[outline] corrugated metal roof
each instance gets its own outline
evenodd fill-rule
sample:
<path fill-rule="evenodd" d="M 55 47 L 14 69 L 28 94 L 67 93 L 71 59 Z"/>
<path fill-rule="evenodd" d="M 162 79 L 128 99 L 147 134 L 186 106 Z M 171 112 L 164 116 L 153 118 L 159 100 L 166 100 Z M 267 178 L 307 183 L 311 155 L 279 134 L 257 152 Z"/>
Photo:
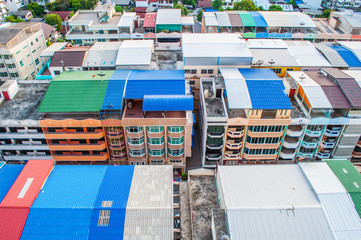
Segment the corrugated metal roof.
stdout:
<path fill-rule="evenodd" d="M 252 15 L 257 27 L 268 27 L 267 23 L 266 22 L 262 16 L 263 15 L 261 15 L 257 12 L 250 12 L 251 14 Z"/>
<path fill-rule="evenodd" d="M 119 42 L 95 42 L 94 44 L 89 50 L 87 54 L 83 63 L 83 68 L 92 67 L 114 67 L 116 62 L 119 47 L 123 43 Z"/>
<path fill-rule="evenodd" d="M 361 107 L 361 89 L 357 82 L 353 79 L 349 78 L 345 79 L 336 79 L 336 81 L 343 92 L 349 101 L 352 107 Z"/>
<path fill-rule="evenodd" d="M 248 39 L 247 44 L 250 49 L 283 49 L 287 50 L 287 45 L 284 40 L 278 39 Z"/>
<path fill-rule="evenodd" d="M 142 239 L 146 238 L 153 239 L 173 239 L 173 170 L 173 166 L 162 165 L 158 166 L 136 166 L 134 170 L 133 179 L 130 191 L 127 207 L 124 230 L 124 239 Z M 141 227 L 139 226 L 141 222 Z"/>
<path fill-rule="evenodd" d="M 235 13 L 231 12 L 233 13 L 228 13 L 228 16 L 232 27 L 242 27 L 243 25 L 242 21 L 239 14 Z"/>
<path fill-rule="evenodd" d="M 236 68 L 219 68 L 219 70 L 223 77 L 225 82 L 227 94 L 228 103 L 228 107 L 231 109 L 248 109 L 252 108 L 251 100 L 246 82 L 244 78 Z"/>
<path fill-rule="evenodd" d="M 252 68 L 239 68 L 238 70 L 247 81 L 250 80 L 275 80 L 282 81 L 274 71 L 270 69 Z"/>
<path fill-rule="evenodd" d="M 299 64 L 295 59 L 289 52 L 287 49 L 280 49 L 260 48 L 256 48 L 254 49 L 250 49 L 251 52 L 253 56 L 253 63 L 257 63 L 258 61 L 262 61 L 263 63 L 259 66 L 262 67 L 270 67 L 271 65 L 274 67 L 297 67 L 300 65 Z M 259 65 L 254 65 L 257 66 Z"/>
<path fill-rule="evenodd" d="M 218 166 L 218 172 L 220 175 L 220 180 L 227 210 L 234 209 L 264 209 L 262 208 L 283 209 L 287 208 L 294 209 L 308 207 L 319 207 L 320 205 L 298 166 L 296 165 L 270 165 L 262 166 Z"/>
<path fill-rule="evenodd" d="M 29 208 L 15 207 L 16 208 L 8 207 L 0 207 L 0 239 L 5 240 L 19 240 L 23 231 L 24 226 L 29 212 Z"/>
<path fill-rule="evenodd" d="M 182 25 L 185 26 L 189 25 L 192 26 L 194 25 L 194 18 L 191 16 L 187 17 L 182 17 Z"/>
<path fill-rule="evenodd" d="M 107 80 L 113 75 L 114 71 L 66 71 L 64 72 L 63 72 L 58 76 L 54 79 L 51 81 L 76 81 L 85 80 L 89 81 L 90 80 L 94 81 L 98 80 L 102 81 Z"/>
<path fill-rule="evenodd" d="M 103 110 L 122 110 L 122 105 L 124 92 L 126 80 L 113 80 L 109 81 L 103 102 L 102 109 Z"/>
<path fill-rule="evenodd" d="M 361 175 L 358 171 L 349 160 L 327 160 L 329 161 L 325 161 L 328 165 L 329 167 L 334 173 L 338 178 L 349 193 L 357 192 L 361 192 Z"/>
<path fill-rule="evenodd" d="M 345 189 L 338 179 L 326 163 L 322 162 L 315 163 L 298 163 L 303 173 L 307 178 L 314 191 L 318 194 L 339 193 L 346 193 Z"/>
<path fill-rule="evenodd" d="M 181 9 L 158 9 L 157 14 L 156 21 L 156 25 L 162 24 L 165 25 L 181 25 Z"/>
<path fill-rule="evenodd" d="M 280 15 L 279 12 L 271 12 L 263 11 L 259 13 L 262 15 L 266 22 L 269 27 L 290 27 L 294 25 L 286 14 L 281 13 Z M 298 24 L 299 27 L 303 27 L 302 26 Z"/>
<path fill-rule="evenodd" d="M 227 13 L 223 12 L 215 12 L 218 22 L 219 26 L 222 27 L 230 27 L 231 25 L 231 23 Z"/>
<path fill-rule="evenodd" d="M 136 15 L 136 13 L 134 12 L 124 12 L 118 24 L 118 26 L 125 27 L 131 27 L 134 22 Z"/>
<path fill-rule="evenodd" d="M 160 71 L 154 70 L 156 71 L 132 71 L 128 79 L 125 94 L 125 99 L 143 99 L 144 95 L 185 95 L 185 88 L 184 71 L 174 70 L 168 70 Z"/>
<path fill-rule="evenodd" d="M 361 218 L 361 193 L 357 192 L 352 192 L 350 193 L 349 193 L 355 206 L 355 208 Z"/>
<path fill-rule="evenodd" d="M 244 11 L 238 11 L 238 13 L 239 13 L 244 27 L 255 27 L 257 26 L 255 21 L 254 20 L 253 16 L 248 12 Z"/>
<path fill-rule="evenodd" d="M 143 102 L 143 111 L 193 111 L 193 95 L 144 95 Z"/>
<path fill-rule="evenodd" d="M 109 80 L 126 80 L 130 74 L 131 70 L 115 70 L 113 74 L 110 78 Z"/>
<path fill-rule="evenodd" d="M 153 28 L 154 28 L 156 24 L 156 19 L 157 13 L 156 13 L 150 12 L 152 13 L 147 13 L 145 14 L 143 27 L 148 28 L 146 27 Z"/>
<path fill-rule="evenodd" d="M 323 90 L 320 86 L 304 86 L 302 87 L 306 95 L 308 100 L 310 103 L 312 108 L 323 108 L 328 109 L 332 108 L 332 106 Z"/>
<path fill-rule="evenodd" d="M 324 44 L 320 43 L 313 43 L 316 48 L 323 54 L 332 65 L 334 67 L 349 67 L 349 66 L 346 62 L 339 54 L 336 50 Z"/>
<path fill-rule="evenodd" d="M 361 60 L 361 46 L 360 42 L 356 41 L 338 41 L 337 43 L 341 44 L 344 47 L 349 50 L 356 56 L 358 60 Z M 361 21 L 361 14 L 359 17 Z"/>
<path fill-rule="evenodd" d="M 52 81 L 49 86 L 47 90 L 39 107 L 38 112 L 98 112 L 102 107 L 109 80 L 102 81 L 96 80 L 97 81 L 89 80 L 82 80 L 80 81 Z"/>
<path fill-rule="evenodd" d="M 87 51 L 58 51 L 56 52 L 55 52 L 51 60 L 50 67 L 63 67 L 61 66 L 68 67 L 79 67 L 83 66 L 83 64 Z"/>
<path fill-rule="evenodd" d="M 54 43 L 42 51 L 40 54 L 41 57 L 52 57 L 56 51 L 58 51 L 62 49 L 68 44 L 70 44 L 67 42 L 56 42 Z"/>
<path fill-rule="evenodd" d="M 126 209 L 134 170 L 134 166 L 108 166 L 108 167 L 101 185 L 99 191 L 92 214 L 89 236 L 88 240 L 97 239 L 123 239 Z M 109 226 L 98 226 L 99 216 L 101 210 L 110 210 Z M 112 207 L 103 207 L 103 201 L 112 201 Z"/>
<path fill-rule="evenodd" d="M 57 165 L 52 172 L 31 208 L 54 208 L 52 209 L 61 208 L 92 208 L 96 199 L 99 187 L 101 183 L 107 167 L 105 166 L 85 166 L 87 165 L 77 166 Z"/>
<path fill-rule="evenodd" d="M 1 202 L 13 184 L 24 167 L 24 165 L 13 165 L 7 164 L 1 167 L 0 168 L 0 202 Z"/>
<path fill-rule="evenodd" d="M 151 64 L 151 60 L 153 49 L 153 44 L 154 44 L 153 40 L 136 40 L 138 41 L 130 40 L 124 40 L 118 51 L 115 65 L 119 66 L 138 65 L 149 65 Z"/>
<path fill-rule="evenodd" d="M 246 80 L 247 85 L 249 92 L 250 97 L 252 104 L 252 108 L 255 109 L 273 110 L 278 109 L 293 109 L 291 102 L 286 92 L 282 81 L 278 80 L 267 80 L 267 83 L 263 80 Z"/>
<path fill-rule="evenodd" d="M 235 239 L 252 240 L 257 239 L 278 240 L 282 239 L 305 240 L 333 239 L 333 237 L 325 217 L 320 207 L 316 208 L 288 209 L 276 209 L 236 210 L 227 211 L 227 216 L 229 231 L 231 239 Z"/>
<path fill-rule="evenodd" d="M 219 26 L 219 24 L 217 20 L 216 16 L 214 12 L 203 12 L 203 14 L 205 21 L 205 25 L 208 26 Z"/>
<path fill-rule="evenodd" d="M 307 41 L 285 41 L 291 54 L 295 57 L 296 61 L 300 63 L 298 64 L 303 67 L 330 67 L 332 66 L 323 56 L 312 44 L 311 42 Z"/>
<path fill-rule="evenodd" d="M 4 198 L 0 205 L 2 207 L 21 207 L 28 208 L 32 205 L 40 190 L 52 169 L 53 168 L 54 160 L 29 160 Z"/>
<path fill-rule="evenodd" d="M 361 63 L 353 53 L 349 50 L 341 46 L 329 46 L 336 51 L 349 66 L 350 67 L 361 67 Z"/>

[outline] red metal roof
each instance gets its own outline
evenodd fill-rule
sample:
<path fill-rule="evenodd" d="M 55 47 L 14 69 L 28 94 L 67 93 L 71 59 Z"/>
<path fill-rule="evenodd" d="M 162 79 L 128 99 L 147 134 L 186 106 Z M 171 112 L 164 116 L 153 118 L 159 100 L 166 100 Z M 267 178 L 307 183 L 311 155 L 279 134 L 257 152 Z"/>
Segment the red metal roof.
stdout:
<path fill-rule="evenodd" d="M 71 13 L 71 11 L 50 11 L 49 14 L 55 14 L 59 15 L 62 21 L 66 20 L 66 18 L 68 18 Z"/>
<path fill-rule="evenodd" d="M 144 22 L 143 27 L 148 27 L 146 28 L 155 27 L 155 24 L 157 13 L 146 13 L 144 18 Z"/>
<path fill-rule="evenodd" d="M 29 160 L 20 174 L 14 183 L 1 203 L 0 207 L 26 207 L 30 208 L 33 202 L 37 196 L 40 190 L 53 167 L 54 160 Z"/>
<path fill-rule="evenodd" d="M 21 208 L 15 207 L 17 208 L 5 207 L 0 207 L 0 239 L 3 240 L 19 240 L 21 237 L 22 232 L 25 225 L 30 208 Z"/>
<path fill-rule="evenodd" d="M 135 7 L 135 12 L 138 12 L 136 13 L 140 12 L 144 12 L 145 14 L 145 12 L 148 7 Z"/>

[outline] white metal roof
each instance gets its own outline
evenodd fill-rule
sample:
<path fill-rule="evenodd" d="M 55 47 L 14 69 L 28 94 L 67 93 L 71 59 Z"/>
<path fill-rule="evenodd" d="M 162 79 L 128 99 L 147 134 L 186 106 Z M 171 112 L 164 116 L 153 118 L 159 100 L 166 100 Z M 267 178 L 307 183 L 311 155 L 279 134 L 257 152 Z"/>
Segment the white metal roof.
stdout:
<path fill-rule="evenodd" d="M 125 27 L 130 27 L 132 24 L 136 16 L 136 13 L 134 12 L 125 12 L 122 16 L 121 20 L 119 21 L 118 26 Z"/>
<path fill-rule="evenodd" d="M 278 209 L 236 210 L 227 211 L 227 217 L 229 230 L 231 239 L 254 240 L 254 239 L 281 240 L 286 240 L 290 239 L 295 240 L 319 240 L 323 239 L 326 240 L 333 239 L 331 232 L 326 219 L 322 211 L 321 206 L 317 208 L 294 209 L 282 210 Z M 243 196 L 247 199 L 247 194 Z"/>
<path fill-rule="evenodd" d="M 194 25 L 194 21 L 193 17 L 189 16 L 186 16 L 181 18 L 182 22 L 182 25 Z"/>
<path fill-rule="evenodd" d="M 293 209 L 309 207 L 319 207 L 320 205 L 298 166 L 296 165 L 258 165 L 254 166 L 219 166 L 218 169 L 226 207 L 227 210 L 234 209 Z"/>
<path fill-rule="evenodd" d="M 311 42 L 307 41 L 286 41 L 286 43 L 290 52 L 295 58 L 297 62 L 299 62 L 300 66 L 305 67 L 332 67 L 331 65 L 322 55 L 312 44 Z"/>
<path fill-rule="evenodd" d="M 350 25 L 355 28 L 360 28 L 361 26 L 361 16 L 358 14 L 353 12 L 353 11 L 349 9 L 343 12 L 333 12 L 332 15 L 339 15 L 343 16 Z"/>
<path fill-rule="evenodd" d="M 214 12 L 204 12 L 203 14 L 205 21 L 205 25 L 208 26 L 219 26 L 219 24 L 217 20 L 216 16 Z"/>
<path fill-rule="evenodd" d="M 216 16 L 219 26 L 220 26 L 223 27 L 221 26 L 231 27 L 231 23 L 227 13 L 223 12 L 215 12 Z"/>
<path fill-rule="evenodd" d="M 327 163 L 321 162 L 315 163 L 299 163 L 300 167 L 307 178 L 310 184 L 314 190 L 317 194 L 336 193 L 347 193 L 341 182 L 338 179 L 331 169 L 328 167 Z"/>
<path fill-rule="evenodd" d="M 272 64 L 272 66 L 288 67 L 286 66 L 293 67 L 297 67 L 300 65 L 299 64 L 292 55 L 291 55 L 287 49 L 278 48 L 272 49 L 274 48 L 268 48 L 264 49 L 258 48 L 254 48 L 256 49 L 250 49 L 251 52 L 253 57 L 253 63 L 258 63 L 256 62 L 260 61 L 264 62 L 259 66 L 265 67 L 263 66 L 271 66 L 270 62 L 274 62 Z"/>
<path fill-rule="evenodd" d="M 185 58 L 190 57 L 230 57 L 249 58 L 253 57 L 247 46 L 245 40 L 243 40 L 239 34 L 223 34 L 215 33 L 207 34 L 201 33 L 203 34 L 182 34 L 182 41 L 183 55 Z"/>
<path fill-rule="evenodd" d="M 348 65 L 343 59 L 337 52 L 337 51 L 324 44 L 320 43 L 314 43 L 314 45 L 327 59 L 332 65 L 334 67 L 348 67 Z"/>
<path fill-rule="evenodd" d="M 227 94 L 228 106 L 231 109 L 248 109 L 252 108 L 251 100 L 249 94 L 247 85 L 245 80 L 242 75 L 238 70 L 237 68 L 219 68 L 220 71 L 224 79 L 226 87 Z"/>
<path fill-rule="evenodd" d="M 181 9 L 158 9 L 156 20 L 156 24 L 173 25 L 181 25 L 182 21 L 181 20 Z"/>
<path fill-rule="evenodd" d="M 284 40 L 278 39 L 248 39 L 247 44 L 250 49 L 269 49 L 267 48 L 274 49 L 287 49 L 287 45 Z"/>
<path fill-rule="evenodd" d="M 125 40 L 119 48 L 117 56 L 116 63 L 117 66 L 124 65 L 148 65 L 151 63 L 151 59 L 153 48 L 153 40 Z"/>
<path fill-rule="evenodd" d="M 124 239 L 173 239 L 173 173 L 172 166 L 163 166 L 137 166 L 134 168 L 134 172 L 127 205 L 124 228 Z"/>
<path fill-rule="evenodd" d="M 89 50 L 83 63 L 83 67 L 97 67 L 108 66 L 112 66 L 114 67 L 116 62 L 118 51 L 118 50 L 122 43 L 120 42 L 96 42 Z"/>
<path fill-rule="evenodd" d="M 68 43 L 69 42 L 56 42 L 54 43 L 50 46 L 43 50 L 40 55 L 42 57 L 52 57 L 56 51 L 58 51 L 65 47 Z"/>
<path fill-rule="evenodd" d="M 312 80 L 312 78 L 307 75 L 302 71 L 294 71 L 292 72 L 288 72 L 288 73 L 297 83 L 303 87 L 308 86 L 319 86 L 316 82 Z"/>
<path fill-rule="evenodd" d="M 274 12 L 262 11 L 260 12 L 259 12 L 263 17 L 267 23 L 268 27 L 288 27 L 307 28 L 317 28 L 317 27 L 309 16 L 305 14 L 294 12 Z"/>

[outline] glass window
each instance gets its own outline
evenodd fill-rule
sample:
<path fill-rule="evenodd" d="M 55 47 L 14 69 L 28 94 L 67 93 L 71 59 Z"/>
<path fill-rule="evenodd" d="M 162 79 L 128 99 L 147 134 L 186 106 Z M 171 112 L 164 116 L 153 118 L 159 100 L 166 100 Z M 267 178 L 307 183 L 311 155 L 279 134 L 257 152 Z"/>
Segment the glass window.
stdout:
<path fill-rule="evenodd" d="M 130 155 L 137 156 L 141 156 L 145 154 L 145 153 L 144 149 L 138 150 L 129 149 L 129 151 Z"/>
<path fill-rule="evenodd" d="M 272 70 L 277 74 L 281 73 L 282 71 L 282 69 L 280 68 L 273 68 Z"/>
<path fill-rule="evenodd" d="M 144 143 L 144 137 L 140 137 L 142 138 L 128 138 L 128 143 L 134 145 L 139 145 L 143 143 Z"/>
<path fill-rule="evenodd" d="M 130 126 L 132 127 L 128 127 L 126 128 L 128 132 L 135 133 L 141 132 L 143 129 L 142 127 L 138 127 Z"/>
<path fill-rule="evenodd" d="M 168 143 L 171 144 L 182 144 L 184 141 L 184 137 L 182 136 L 183 137 L 177 138 L 168 137 Z"/>
<path fill-rule="evenodd" d="M 0 77 L 8 77 L 8 73 L 6 72 L 0 72 Z"/>
<path fill-rule="evenodd" d="M 0 68 L 4 68 L 6 66 L 2 63 L 0 63 Z"/>
<path fill-rule="evenodd" d="M 164 137 L 156 138 L 152 138 L 148 137 L 148 143 L 151 144 L 156 145 L 163 144 L 164 142 Z"/>
<path fill-rule="evenodd" d="M 39 58 L 35 59 L 35 64 L 38 65 L 39 63 L 39 59 L 37 59 Z"/>
<path fill-rule="evenodd" d="M 207 74 L 207 70 L 205 69 L 201 69 L 201 74 Z"/>
<path fill-rule="evenodd" d="M 191 74 L 197 74 L 197 70 L 196 69 L 192 69 L 191 72 Z"/>
<path fill-rule="evenodd" d="M 181 132 L 185 129 L 184 128 L 183 126 L 169 126 L 168 129 L 169 132 L 174 132 L 172 133 Z"/>
<path fill-rule="evenodd" d="M 14 64 L 7 64 L 7 67 L 10 68 L 16 68 L 16 65 Z M 20 65 L 22 66 L 25 65 L 21 62 L 23 61 L 20 61 Z"/>
<path fill-rule="evenodd" d="M 161 156 L 165 153 L 164 149 L 157 150 L 149 149 L 149 154 L 153 156 Z"/>
<path fill-rule="evenodd" d="M 208 69 L 208 74 L 213 74 L 213 69 Z"/>
<path fill-rule="evenodd" d="M 153 133 L 159 133 L 163 131 L 164 131 L 164 127 L 162 126 L 149 126 L 148 128 L 147 126 L 147 131 Z"/>
<path fill-rule="evenodd" d="M 185 74 L 190 74 L 190 69 L 186 69 L 184 70 Z"/>
<path fill-rule="evenodd" d="M 174 156 L 181 156 L 183 153 L 183 148 L 178 150 L 169 149 L 168 147 L 168 151 L 169 155 Z"/>
<path fill-rule="evenodd" d="M 17 73 L 10 73 L 10 76 L 13 77 L 19 77 L 19 74 Z"/>

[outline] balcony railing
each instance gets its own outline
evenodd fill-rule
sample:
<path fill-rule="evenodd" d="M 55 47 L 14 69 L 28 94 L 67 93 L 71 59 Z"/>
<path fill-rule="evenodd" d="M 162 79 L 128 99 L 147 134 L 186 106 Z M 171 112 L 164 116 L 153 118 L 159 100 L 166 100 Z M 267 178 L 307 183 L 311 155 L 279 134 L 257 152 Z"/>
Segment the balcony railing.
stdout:
<path fill-rule="evenodd" d="M 309 153 L 299 152 L 298 155 L 300 157 L 308 158 L 312 158 L 314 155 L 314 153 Z"/>
<path fill-rule="evenodd" d="M 224 136 L 224 132 L 208 132 L 207 135 L 208 137 L 213 138 L 220 138 Z"/>
<path fill-rule="evenodd" d="M 338 137 L 340 135 L 341 129 L 339 128 L 335 128 L 338 130 L 334 130 L 326 129 L 326 130 L 324 134 L 329 137 Z M 333 129 L 335 129 L 334 127 Z"/>
<path fill-rule="evenodd" d="M 206 154 L 206 159 L 213 161 L 217 161 L 221 159 L 221 154 Z"/>
<path fill-rule="evenodd" d="M 241 158 L 241 154 L 239 153 L 232 153 L 226 152 L 225 154 L 225 158 L 230 159 L 240 159 Z"/>
<path fill-rule="evenodd" d="M 329 142 L 323 141 L 321 144 L 322 147 L 325 148 L 334 148 L 335 144 L 335 142 Z"/>
<path fill-rule="evenodd" d="M 232 128 L 228 129 L 227 136 L 234 138 L 239 138 L 243 137 L 244 133 L 244 130 L 238 131 L 237 131 L 234 129 L 230 129 Z"/>
<path fill-rule="evenodd" d="M 318 152 L 316 155 L 317 157 L 322 159 L 329 158 L 331 156 L 331 152 L 325 153 Z"/>
<path fill-rule="evenodd" d="M 310 136 L 311 137 L 317 137 L 321 136 L 322 132 L 322 130 L 316 131 L 312 131 L 308 129 L 306 131 L 306 135 Z"/>
<path fill-rule="evenodd" d="M 117 132 L 107 132 L 107 136 L 112 137 L 122 137 L 123 136 L 123 132 L 121 131 Z"/>
<path fill-rule="evenodd" d="M 296 126 L 291 128 L 291 126 L 287 129 L 286 133 L 288 136 L 295 137 L 300 137 L 302 135 L 303 129 L 300 127 L 296 127 Z"/>
<path fill-rule="evenodd" d="M 227 141 L 226 146 L 228 149 L 233 150 L 237 150 L 241 148 L 242 146 L 242 142 L 236 143 L 234 143 Z"/>
<path fill-rule="evenodd" d="M 312 143 L 303 141 L 302 144 L 303 147 L 308 148 L 316 148 L 318 146 L 318 142 L 310 142 Z"/>
<path fill-rule="evenodd" d="M 207 143 L 206 145 L 208 149 L 212 149 L 217 150 L 222 148 L 223 146 L 221 143 L 217 144 L 209 144 Z"/>

